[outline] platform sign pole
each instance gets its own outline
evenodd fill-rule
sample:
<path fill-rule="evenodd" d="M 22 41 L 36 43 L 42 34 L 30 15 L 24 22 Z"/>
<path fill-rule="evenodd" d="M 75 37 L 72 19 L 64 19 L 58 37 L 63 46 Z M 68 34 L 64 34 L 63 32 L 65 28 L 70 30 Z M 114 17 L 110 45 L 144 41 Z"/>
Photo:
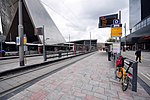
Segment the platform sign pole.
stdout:
<path fill-rule="evenodd" d="M 121 54 L 121 37 L 119 37 L 120 46 L 120 50 L 119 57 Z M 121 23 L 121 11 L 119 11 L 119 15 L 120 25 Z"/>
<path fill-rule="evenodd" d="M 45 43 L 45 39 L 44 28 L 44 24 L 43 26 L 43 31 L 42 29 L 43 33 L 42 31 L 43 35 L 43 55 L 44 61 L 48 60 L 46 58 L 46 52 Z"/>

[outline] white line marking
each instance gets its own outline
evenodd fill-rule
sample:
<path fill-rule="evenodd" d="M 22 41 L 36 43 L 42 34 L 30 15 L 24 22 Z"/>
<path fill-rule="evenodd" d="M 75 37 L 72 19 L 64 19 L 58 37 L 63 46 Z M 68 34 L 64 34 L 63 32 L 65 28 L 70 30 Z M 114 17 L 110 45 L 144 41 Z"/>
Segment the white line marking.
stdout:
<path fill-rule="evenodd" d="M 149 76 L 150 78 L 150 76 L 147 72 L 147 76 Z"/>
<path fill-rule="evenodd" d="M 141 74 L 149 80 L 150 80 L 150 78 L 144 74 L 142 72 Z"/>

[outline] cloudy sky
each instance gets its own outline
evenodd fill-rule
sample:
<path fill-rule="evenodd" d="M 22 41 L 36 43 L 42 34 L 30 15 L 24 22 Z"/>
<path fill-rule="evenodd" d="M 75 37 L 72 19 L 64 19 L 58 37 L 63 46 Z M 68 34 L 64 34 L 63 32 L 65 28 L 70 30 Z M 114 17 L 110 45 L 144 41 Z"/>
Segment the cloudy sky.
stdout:
<path fill-rule="evenodd" d="M 70 39 L 71 41 L 85 39 L 90 39 L 90 31 L 91 33 L 91 38 L 94 39 L 98 39 L 98 42 L 105 42 L 110 36 L 110 28 L 104 28 L 102 29 L 98 28 L 98 20 L 100 16 L 115 14 L 119 12 L 120 9 L 122 12 L 122 24 L 127 23 L 127 27 L 128 25 L 128 0 L 41 0 L 41 2 L 47 10 L 53 20 L 60 31 L 64 37 L 66 41 L 69 41 L 69 33 L 70 35 Z M 1 28 L 0 26 L 0 30 L 1 32 Z M 123 29 L 123 33 L 124 35 L 124 31 Z"/>

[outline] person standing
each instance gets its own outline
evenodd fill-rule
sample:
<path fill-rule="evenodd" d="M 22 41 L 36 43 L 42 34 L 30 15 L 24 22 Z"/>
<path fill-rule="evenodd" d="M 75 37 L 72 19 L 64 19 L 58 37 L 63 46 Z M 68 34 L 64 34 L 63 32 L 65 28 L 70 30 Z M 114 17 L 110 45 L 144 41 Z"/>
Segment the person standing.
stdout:
<path fill-rule="evenodd" d="M 136 61 L 139 59 L 140 64 L 141 62 L 141 49 L 138 49 L 135 53 L 136 57 Z"/>

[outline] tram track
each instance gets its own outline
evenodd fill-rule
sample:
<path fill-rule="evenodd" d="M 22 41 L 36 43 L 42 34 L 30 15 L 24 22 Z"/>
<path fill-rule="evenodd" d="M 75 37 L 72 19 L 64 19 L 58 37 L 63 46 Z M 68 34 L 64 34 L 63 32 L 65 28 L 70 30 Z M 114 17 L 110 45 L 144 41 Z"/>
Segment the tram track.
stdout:
<path fill-rule="evenodd" d="M 51 64 L 46 65 L 42 66 L 32 69 L 25 70 L 21 70 L 16 73 L 10 74 L 5 76 L 4 74 L 3 79 L 0 79 L 0 84 L 3 85 L 5 84 L 4 88 L 5 86 L 6 88 L 5 89 L 1 90 L 0 94 L 0 98 L 3 97 L 1 98 L 6 97 L 10 97 L 7 95 L 10 95 L 10 91 L 15 91 L 15 89 L 22 88 L 22 86 L 26 86 L 25 85 L 30 83 L 34 83 L 33 81 L 37 82 L 39 80 L 56 72 L 61 70 L 62 69 L 67 67 L 72 64 L 76 63 L 77 61 L 81 61 L 80 60 L 85 58 L 93 54 L 94 53 L 88 53 L 90 54 L 83 55 L 76 57 L 63 60 L 51 63 Z M 6 82 L 8 86 L 9 85 L 11 86 L 6 87 L 6 85 Z"/>

